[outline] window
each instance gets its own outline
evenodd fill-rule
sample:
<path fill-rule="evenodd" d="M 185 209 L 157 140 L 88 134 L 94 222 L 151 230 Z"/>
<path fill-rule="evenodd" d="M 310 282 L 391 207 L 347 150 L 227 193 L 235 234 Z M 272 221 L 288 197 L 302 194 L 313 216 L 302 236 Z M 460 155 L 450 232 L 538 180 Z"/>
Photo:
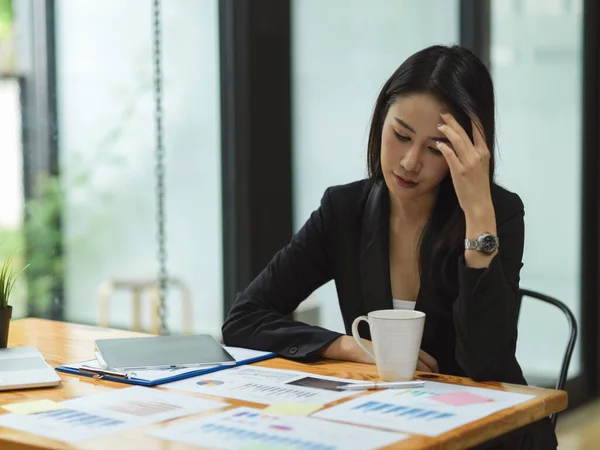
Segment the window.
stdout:
<path fill-rule="evenodd" d="M 525 205 L 526 244 L 521 279 L 521 287 L 541 292 L 559 299 L 571 308 L 579 322 L 580 299 L 581 137 L 582 22 L 581 1 L 528 1 L 524 9 L 507 0 L 493 0 L 491 48 L 492 70 L 497 94 L 499 158 L 498 181 L 521 196 Z M 519 346 L 517 356 L 527 376 L 536 378 L 556 375 L 567 340 L 566 321 L 560 312 L 524 303 L 519 326 Z M 577 344 L 568 375 L 575 376 L 580 372 L 580 352 Z"/>
<path fill-rule="evenodd" d="M 458 1 L 440 2 L 436 1 L 382 0 L 367 2 L 359 0 L 332 0 L 325 2 L 318 0 L 294 0 L 292 4 L 292 56 L 292 60 L 294 220 L 295 229 L 299 228 L 317 206 L 327 186 L 358 180 L 366 176 L 366 147 L 371 114 L 379 91 L 389 76 L 411 54 L 429 45 L 457 43 L 459 34 Z M 314 293 L 321 306 L 321 326 L 343 332 L 343 323 L 337 304 L 333 283 L 329 283 Z"/>
<path fill-rule="evenodd" d="M 96 324 L 99 317 L 98 289 L 102 283 L 113 280 L 136 280 L 156 277 L 158 267 L 155 186 L 153 69 L 152 2 L 137 0 L 126 1 L 78 2 L 62 0 L 56 2 L 57 100 L 59 148 L 62 187 L 64 194 L 63 239 L 65 271 L 65 314 L 68 321 Z M 182 0 L 177 2 L 162 2 L 163 84 L 164 135 L 166 150 L 166 222 L 168 275 L 181 280 L 190 290 L 193 312 L 193 330 L 219 335 L 222 316 L 221 220 L 217 0 Z M 110 326 L 131 327 L 131 292 L 119 291 L 112 296 Z M 182 296 L 177 288 L 169 290 L 167 311 L 170 332 L 182 331 Z M 143 328 L 149 329 L 149 311 L 146 307 Z"/>
<path fill-rule="evenodd" d="M 25 264 L 23 217 L 24 209 L 22 168 L 21 114 L 20 95 L 21 83 L 19 78 L 12 76 L 0 76 L 0 122 L 2 129 L 0 136 L 0 195 L 2 199 L 0 210 L 0 264 L 10 257 L 14 258 L 13 272 L 19 272 Z M 8 303 L 13 307 L 12 318 L 24 317 L 27 313 L 27 295 L 26 284 L 23 277 L 18 279 L 17 283 Z"/>
<path fill-rule="evenodd" d="M 22 121 L 21 89 L 23 81 L 15 71 L 15 35 L 14 14 L 11 0 L 0 0 L 0 189 L 0 264 L 10 257 L 14 258 L 13 270 L 18 273 L 25 264 L 23 217 L 24 217 L 23 174 Z M 19 278 L 8 303 L 13 307 L 12 317 L 17 318 L 27 315 L 27 291 L 24 277 Z"/>

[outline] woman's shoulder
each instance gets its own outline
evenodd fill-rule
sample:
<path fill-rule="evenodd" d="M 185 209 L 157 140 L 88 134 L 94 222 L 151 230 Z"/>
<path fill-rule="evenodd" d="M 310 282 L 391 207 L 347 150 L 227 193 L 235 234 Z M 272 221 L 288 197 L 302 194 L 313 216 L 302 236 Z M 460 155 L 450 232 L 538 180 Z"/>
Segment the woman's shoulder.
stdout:
<path fill-rule="evenodd" d="M 496 215 L 498 221 L 501 222 L 523 212 L 524 210 L 524 205 L 519 195 L 493 182 L 491 188 L 492 202 L 493 202 Z"/>
<path fill-rule="evenodd" d="M 373 191 L 377 189 L 377 184 L 368 178 L 344 184 L 334 185 L 327 188 L 322 198 L 321 206 L 334 216 L 340 218 L 342 217 L 347 220 L 354 216 L 361 216 L 364 212 L 367 202 Z"/>
<path fill-rule="evenodd" d="M 347 199 L 356 201 L 359 198 L 368 196 L 370 191 L 373 186 L 373 182 L 369 179 L 363 179 L 344 184 L 329 186 L 326 192 L 327 192 L 332 200 L 337 201 L 343 201 Z"/>

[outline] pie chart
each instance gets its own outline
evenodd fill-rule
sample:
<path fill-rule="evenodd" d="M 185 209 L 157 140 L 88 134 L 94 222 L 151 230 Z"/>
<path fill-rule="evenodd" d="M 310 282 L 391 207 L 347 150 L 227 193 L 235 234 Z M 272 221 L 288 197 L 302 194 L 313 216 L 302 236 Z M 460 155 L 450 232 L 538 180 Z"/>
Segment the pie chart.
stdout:
<path fill-rule="evenodd" d="M 224 384 L 224 382 L 220 380 L 202 380 L 195 383 L 199 386 L 216 386 Z"/>

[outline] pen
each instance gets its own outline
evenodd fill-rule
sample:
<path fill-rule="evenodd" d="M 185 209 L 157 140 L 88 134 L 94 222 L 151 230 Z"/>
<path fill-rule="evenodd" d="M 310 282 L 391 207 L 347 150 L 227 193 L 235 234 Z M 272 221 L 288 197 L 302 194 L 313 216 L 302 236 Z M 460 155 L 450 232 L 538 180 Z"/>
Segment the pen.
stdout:
<path fill-rule="evenodd" d="M 405 382 L 382 382 L 360 383 L 356 383 L 338 386 L 337 389 L 342 390 L 362 390 L 385 389 L 398 389 L 403 388 L 407 389 L 414 388 L 420 388 L 424 387 L 424 381 L 409 381 Z"/>

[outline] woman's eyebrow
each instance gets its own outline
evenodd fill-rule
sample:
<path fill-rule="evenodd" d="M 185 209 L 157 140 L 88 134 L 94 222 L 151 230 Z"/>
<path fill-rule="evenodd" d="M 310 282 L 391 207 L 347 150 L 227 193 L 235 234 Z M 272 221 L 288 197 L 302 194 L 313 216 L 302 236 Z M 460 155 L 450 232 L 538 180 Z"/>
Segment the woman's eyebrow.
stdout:
<path fill-rule="evenodd" d="M 394 117 L 394 118 L 398 123 L 411 132 L 416 134 L 416 132 L 414 128 L 408 124 L 403 120 L 399 118 Z M 450 141 L 447 137 L 443 136 L 431 136 L 427 138 L 429 139 L 446 143 L 450 143 Z"/>

